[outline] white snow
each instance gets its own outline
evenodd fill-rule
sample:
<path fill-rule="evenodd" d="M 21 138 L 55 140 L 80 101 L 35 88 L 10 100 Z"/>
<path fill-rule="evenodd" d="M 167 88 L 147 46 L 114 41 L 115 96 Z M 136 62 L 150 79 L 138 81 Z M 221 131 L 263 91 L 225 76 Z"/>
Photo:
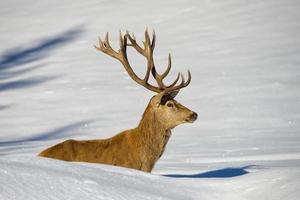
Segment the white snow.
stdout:
<path fill-rule="evenodd" d="M 75 0 L 58 1 L 9 0 L 0 2 L 0 194 L 0 199 L 34 199 L 38 200 L 55 199 L 189 199 L 210 200 L 215 199 L 298 200 L 300 196 L 300 14 L 300 3 L 296 0 L 281 0 L 249 1 L 235 0 L 221 1 L 193 0 L 153 1 L 115 1 L 97 0 L 83 1 Z M 146 27 L 156 30 L 157 40 L 155 52 L 156 64 L 162 72 L 167 60 L 167 55 L 171 51 L 173 62 L 173 73 L 190 69 L 192 73 L 191 85 L 181 91 L 177 100 L 198 113 L 198 120 L 193 124 L 182 125 L 174 129 L 166 151 L 151 174 L 112 166 L 83 163 L 72 163 L 36 157 L 41 150 L 66 139 L 89 139 L 109 137 L 122 130 L 136 126 L 152 94 L 132 81 L 118 62 L 94 49 L 93 45 L 97 43 L 97 37 L 109 32 L 113 46 L 117 47 L 118 31 L 130 30 L 141 41 Z M 141 76 L 145 69 L 145 60 L 130 50 L 131 63 Z"/>

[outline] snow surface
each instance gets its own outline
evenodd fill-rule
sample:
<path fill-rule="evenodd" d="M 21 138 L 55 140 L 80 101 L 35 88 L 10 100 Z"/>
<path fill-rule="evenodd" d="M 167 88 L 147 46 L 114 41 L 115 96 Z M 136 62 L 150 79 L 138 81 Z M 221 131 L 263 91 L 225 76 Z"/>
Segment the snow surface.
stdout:
<path fill-rule="evenodd" d="M 0 196 L 0 200 L 13 199 L 76 199 L 189 199 L 210 200 L 215 199 L 298 200 L 300 196 L 300 66 L 300 2 L 296 0 L 286 0 L 244 1 L 240 0 L 216 1 L 200 0 L 144 1 L 138 0 L 126 1 L 122 0 L 58 1 L 9 0 L 0 2 Z M 112 44 L 117 47 L 118 31 L 127 29 L 135 33 L 138 39 L 142 40 L 145 27 L 154 28 L 157 35 L 155 55 L 156 64 L 162 70 L 166 64 L 168 51 L 172 53 L 173 63 L 173 73 L 190 69 L 192 73 L 192 83 L 178 95 L 177 100 L 198 113 L 199 118 L 195 123 L 180 126 L 175 129 L 164 154 L 151 174 L 112 166 L 83 163 L 72 163 L 36 157 L 38 151 L 69 138 L 81 139 L 107 138 L 122 130 L 136 126 L 152 93 L 137 85 L 127 76 L 125 71 L 117 61 L 96 51 L 93 47 L 99 35 L 104 36 L 106 32 L 110 32 Z M 131 63 L 140 76 L 144 73 L 145 61 L 130 50 Z"/>

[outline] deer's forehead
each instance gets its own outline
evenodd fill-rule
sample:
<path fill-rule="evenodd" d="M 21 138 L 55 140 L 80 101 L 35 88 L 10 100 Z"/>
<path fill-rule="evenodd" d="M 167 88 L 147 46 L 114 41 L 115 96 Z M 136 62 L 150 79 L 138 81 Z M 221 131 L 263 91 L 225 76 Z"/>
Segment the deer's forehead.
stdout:
<path fill-rule="evenodd" d="M 175 101 L 176 102 L 173 97 L 167 94 L 163 95 L 162 94 L 158 94 L 154 96 L 151 98 L 151 102 L 152 101 L 158 102 L 163 100 L 166 101 Z"/>

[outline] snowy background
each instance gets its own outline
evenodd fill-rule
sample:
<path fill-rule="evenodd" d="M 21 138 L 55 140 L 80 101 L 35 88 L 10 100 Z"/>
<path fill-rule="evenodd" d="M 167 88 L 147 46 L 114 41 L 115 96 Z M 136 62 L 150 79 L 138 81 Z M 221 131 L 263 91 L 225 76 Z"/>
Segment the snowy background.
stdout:
<path fill-rule="evenodd" d="M 300 2 L 296 0 L 272 0 L 258 1 L 230 0 L 226 1 L 192 0 L 183 1 L 99 0 L 82 1 L 78 0 L 60 1 L 9 0 L 0 2 L 0 193 L 0 200 L 22 199 L 94 199 L 182 199 L 217 200 L 221 199 L 298 200 L 300 196 L 300 9 Z M 156 30 L 157 38 L 155 57 L 156 64 L 162 72 L 167 62 L 167 55 L 170 51 L 173 57 L 172 80 L 177 72 L 184 72 L 189 68 L 192 73 L 192 83 L 179 93 L 177 100 L 198 113 L 198 120 L 193 124 L 182 125 L 175 129 L 164 154 L 151 174 L 111 166 L 82 163 L 71 163 L 35 157 L 40 150 L 67 139 L 90 139 L 110 137 L 120 131 L 137 125 L 152 93 L 137 85 L 130 79 L 121 65 L 115 60 L 93 49 L 99 35 L 103 37 L 106 32 L 110 32 L 112 45 L 117 48 L 119 30 L 134 32 L 140 42 L 143 38 L 145 27 Z M 145 70 L 145 59 L 131 51 L 130 56 L 132 64 L 140 76 Z"/>

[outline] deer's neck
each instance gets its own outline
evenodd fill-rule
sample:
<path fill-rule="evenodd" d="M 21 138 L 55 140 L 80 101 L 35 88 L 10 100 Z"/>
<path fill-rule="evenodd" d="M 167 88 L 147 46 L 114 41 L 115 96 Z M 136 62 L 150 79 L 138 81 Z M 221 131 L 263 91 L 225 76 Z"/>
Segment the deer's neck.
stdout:
<path fill-rule="evenodd" d="M 137 129 L 137 133 L 139 136 L 140 140 L 139 142 L 141 146 L 143 152 L 145 152 L 147 159 L 151 159 L 155 163 L 160 157 L 163 153 L 166 145 L 168 141 L 171 134 L 171 130 L 166 127 L 165 124 L 161 123 L 158 119 L 158 117 L 154 110 L 149 106 L 148 106 L 145 111 Z"/>

